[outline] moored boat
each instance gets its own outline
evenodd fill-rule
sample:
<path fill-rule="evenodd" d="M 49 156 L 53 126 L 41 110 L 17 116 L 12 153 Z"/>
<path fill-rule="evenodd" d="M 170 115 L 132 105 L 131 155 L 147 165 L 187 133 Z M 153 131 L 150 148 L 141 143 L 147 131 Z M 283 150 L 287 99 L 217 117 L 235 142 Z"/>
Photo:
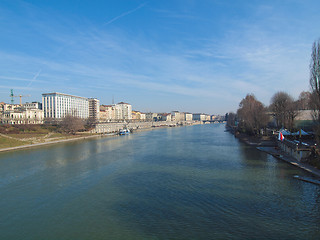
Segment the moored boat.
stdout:
<path fill-rule="evenodd" d="M 128 129 L 122 129 L 119 131 L 119 135 L 125 135 L 130 134 L 130 130 Z"/>

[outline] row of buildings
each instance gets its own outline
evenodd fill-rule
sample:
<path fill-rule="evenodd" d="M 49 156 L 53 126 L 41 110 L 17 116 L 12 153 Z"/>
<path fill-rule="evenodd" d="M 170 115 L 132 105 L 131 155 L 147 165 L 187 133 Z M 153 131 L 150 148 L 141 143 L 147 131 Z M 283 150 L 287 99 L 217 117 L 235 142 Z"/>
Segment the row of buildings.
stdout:
<path fill-rule="evenodd" d="M 127 103 L 121 102 L 117 104 L 107 105 L 100 105 L 100 101 L 95 98 L 87 98 L 54 92 L 56 93 L 46 93 L 42 94 L 42 103 L 36 102 L 21 104 L 14 104 L 0 103 L 0 108 L 1 124 L 42 124 L 46 120 L 60 120 L 69 115 L 89 120 L 96 123 L 101 122 L 132 121 L 203 121 L 211 121 L 216 117 L 205 114 L 196 114 L 174 111 L 170 113 L 144 113 L 137 111 L 133 111 L 131 105 Z"/>

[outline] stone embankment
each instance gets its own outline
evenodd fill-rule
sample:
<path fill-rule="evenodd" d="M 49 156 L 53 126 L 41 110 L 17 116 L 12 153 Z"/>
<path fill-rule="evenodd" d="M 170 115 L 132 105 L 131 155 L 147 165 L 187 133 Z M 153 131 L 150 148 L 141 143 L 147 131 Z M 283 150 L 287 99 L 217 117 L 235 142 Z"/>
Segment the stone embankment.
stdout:
<path fill-rule="evenodd" d="M 299 160 L 294 158 L 294 155 L 290 154 L 289 155 L 286 151 L 282 151 L 278 146 L 278 145 L 277 141 L 275 137 L 258 137 L 248 136 L 245 134 L 237 134 L 236 131 L 233 131 L 229 129 L 227 130 L 236 136 L 239 140 L 253 147 L 256 147 L 258 150 L 263 151 L 273 156 L 278 159 L 288 163 L 301 169 L 307 172 L 317 179 L 320 179 L 320 170 L 314 167 L 307 163 L 300 161 Z M 311 180 L 313 179 L 307 181 L 318 185 L 320 185 L 320 181 L 318 180 Z M 305 181 L 305 179 L 301 178 L 296 178 Z"/>
<path fill-rule="evenodd" d="M 272 147 L 258 147 L 257 149 L 265 152 L 272 155 L 278 159 L 280 159 L 290 164 L 300 168 L 311 174 L 319 179 L 320 179 L 320 170 L 308 164 L 297 160 L 285 152 L 280 150 L 280 149 Z"/>
<path fill-rule="evenodd" d="M 199 121 L 183 121 L 179 122 L 171 121 L 160 121 L 156 122 L 131 122 L 129 123 L 125 122 L 121 122 L 111 123 L 113 122 L 107 123 L 101 123 L 97 124 L 93 130 L 91 130 L 91 133 L 114 133 L 126 128 L 134 131 L 137 130 L 149 129 L 159 127 L 174 127 L 179 126 L 192 125 L 201 124 L 201 122 Z"/>

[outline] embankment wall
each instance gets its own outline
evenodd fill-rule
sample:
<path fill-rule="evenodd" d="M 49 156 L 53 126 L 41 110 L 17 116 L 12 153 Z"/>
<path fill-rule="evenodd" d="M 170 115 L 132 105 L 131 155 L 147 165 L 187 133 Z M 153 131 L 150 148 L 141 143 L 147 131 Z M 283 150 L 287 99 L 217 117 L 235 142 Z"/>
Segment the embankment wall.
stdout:
<path fill-rule="evenodd" d="M 128 123 L 124 122 L 110 123 L 101 123 L 97 124 L 93 130 L 91 130 L 91 133 L 111 133 L 118 132 L 122 129 L 126 128 L 132 130 L 145 129 L 157 127 L 172 127 L 181 126 L 192 125 L 201 124 L 201 122 L 199 121 L 182 121 L 178 122 L 172 121 L 161 121 L 157 122 L 136 122 Z"/>

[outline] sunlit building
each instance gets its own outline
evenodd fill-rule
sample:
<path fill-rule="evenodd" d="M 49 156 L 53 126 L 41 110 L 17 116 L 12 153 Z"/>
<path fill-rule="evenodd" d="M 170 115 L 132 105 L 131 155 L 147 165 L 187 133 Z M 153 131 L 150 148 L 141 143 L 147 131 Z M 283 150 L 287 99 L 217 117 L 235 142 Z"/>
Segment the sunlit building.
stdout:
<path fill-rule="evenodd" d="M 42 104 L 45 118 L 61 119 L 69 115 L 72 116 L 81 118 L 86 119 L 89 117 L 89 102 L 87 98 L 76 96 L 60 93 L 48 93 L 42 94 Z"/>

